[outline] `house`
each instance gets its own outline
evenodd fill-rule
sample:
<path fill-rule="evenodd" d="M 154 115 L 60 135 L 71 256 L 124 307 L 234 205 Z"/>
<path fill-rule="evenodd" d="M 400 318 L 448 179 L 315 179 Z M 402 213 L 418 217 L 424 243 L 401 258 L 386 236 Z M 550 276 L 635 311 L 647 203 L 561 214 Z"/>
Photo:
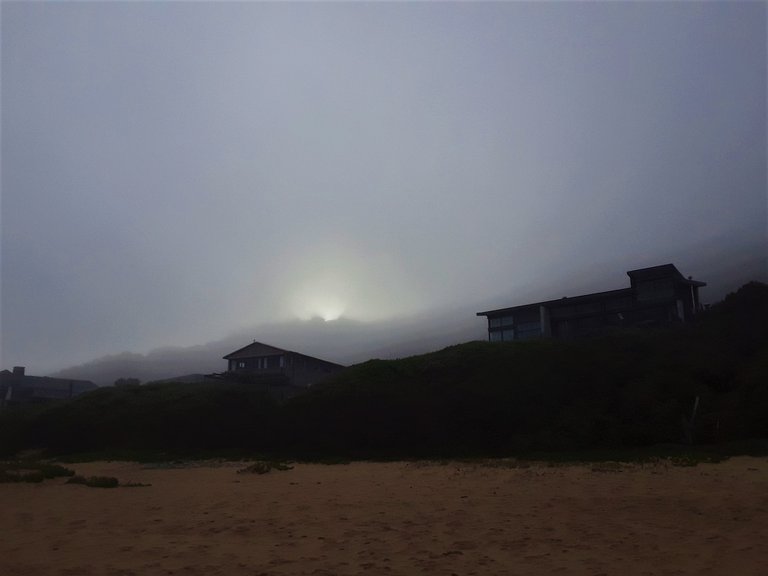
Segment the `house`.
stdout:
<path fill-rule="evenodd" d="M 8 370 L 0 371 L 0 407 L 25 403 L 38 403 L 56 400 L 68 399 L 98 388 L 94 383 L 90 381 L 61 378 L 30 376 L 25 374 L 25 366 L 15 366 L 12 372 Z"/>
<path fill-rule="evenodd" d="M 254 341 L 254 342 L 223 357 L 228 362 L 227 373 L 217 375 L 218 377 L 233 380 L 244 380 L 265 383 L 279 387 L 285 387 L 297 389 L 304 389 L 320 382 L 343 369 L 344 366 L 317 358 Z"/>
<path fill-rule="evenodd" d="M 599 333 L 614 327 L 664 324 L 690 321 L 700 310 L 699 289 L 707 284 L 684 277 L 672 263 L 629 271 L 630 287 L 621 289 L 522 305 L 476 313 L 487 318 L 489 341 L 507 341 L 549 337 L 565 339 Z"/>

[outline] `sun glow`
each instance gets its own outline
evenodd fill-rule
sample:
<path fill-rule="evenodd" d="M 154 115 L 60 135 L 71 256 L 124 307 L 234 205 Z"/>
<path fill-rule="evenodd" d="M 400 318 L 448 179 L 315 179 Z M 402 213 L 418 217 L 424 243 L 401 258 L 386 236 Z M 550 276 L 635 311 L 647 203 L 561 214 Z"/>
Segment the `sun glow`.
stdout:
<path fill-rule="evenodd" d="M 329 309 L 331 308 L 318 312 L 317 316 L 318 316 L 322 319 L 327 322 L 338 320 L 343 314 L 343 310 L 339 309 Z"/>
<path fill-rule="evenodd" d="M 375 258 L 359 252 L 353 242 L 341 239 L 323 241 L 305 248 L 301 253 L 287 257 L 280 263 L 284 270 L 276 272 L 285 288 L 281 296 L 281 307 L 286 316 L 303 320 L 318 319 L 329 322 L 344 318 L 357 321 L 374 321 L 405 313 L 414 306 L 419 290 L 398 270 L 398 264 L 382 253 L 377 253 Z"/>
<path fill-rule="evenodd" d="M 305 296 L 297 301 L 296 314 L 301 320 L 307 320 L 319 318 L 327 322 L 338 320 L 344 313 L 346 308 L 343 302 L 340 298 L 327 295 L 314 294 Z"/>

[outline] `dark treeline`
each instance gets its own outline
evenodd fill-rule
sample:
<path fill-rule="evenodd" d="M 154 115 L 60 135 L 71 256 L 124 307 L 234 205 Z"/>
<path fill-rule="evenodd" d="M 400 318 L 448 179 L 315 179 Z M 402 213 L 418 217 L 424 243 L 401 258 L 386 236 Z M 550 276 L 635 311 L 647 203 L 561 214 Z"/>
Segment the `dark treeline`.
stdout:
<path fill-rule="evenodd" d="M 6 410 L 0 418 L 0 450 L 5 457 L 25 448 L 42 448 L 51 454 L 78 453 L 127 454 L 133 452 L 152 452 L 185 456 L 242 453 L 279 458 L 386 458 L 521 455 L 535 451 L 638 447 L 664 443 L 709 443 L 768 438 L 768 285 L 752 282 L 700 315 L 694 324 L 617 332 L 592 339 L 564 342 L 548 340 L 513 343 L 470 342 L 434 353 L 391 361 L 373 360 L 351 367 L 332 380 L 282 404 L 249 384 L 199 383 L 150 384 L 99 389 L 68 402 L 33 408 Z"/>

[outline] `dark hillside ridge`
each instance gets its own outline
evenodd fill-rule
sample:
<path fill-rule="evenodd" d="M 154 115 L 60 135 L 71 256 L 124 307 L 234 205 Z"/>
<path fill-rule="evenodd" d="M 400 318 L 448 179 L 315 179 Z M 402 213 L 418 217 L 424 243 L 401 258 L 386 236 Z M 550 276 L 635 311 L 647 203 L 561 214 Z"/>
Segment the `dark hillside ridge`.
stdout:
<path fill-rule="evenodd" d="M 351 367 L 303 395 L 280 403 L 244 384 L 159 384 L 99 390 L 25 416 L 4 413 L 0 418 L 0 450 L 7 455 L 22 448 L 41 447 L 52 453 L 145 450 L 187 455 L 232 450 L 284 458 L 382 458 L 504 456 L 523 455 L 534 451 L 633 448 L 663 443 L 698 444 L 768 438 L 768 285 L 752 282 L 700 315 L 695 323 L 667 328 L 622 330 L 590 339 L 569 341 L 539 340 L 506 343 L 470 342 L 432 353 L 395 360 L 372 360 Z"/>

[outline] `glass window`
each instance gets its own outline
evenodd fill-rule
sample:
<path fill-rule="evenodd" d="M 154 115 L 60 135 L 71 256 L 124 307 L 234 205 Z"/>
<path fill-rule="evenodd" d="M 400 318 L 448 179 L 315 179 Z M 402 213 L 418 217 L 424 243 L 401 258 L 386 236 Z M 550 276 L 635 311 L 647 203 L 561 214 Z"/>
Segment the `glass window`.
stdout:
<path fill-rule="evenodd" d="M 515 339 L 515 331 L 512 329 L 506 329 L 502 331 L 502 340 L 505 341 L 511 341 Z"/>
<path fill-rule="evenodd" d="M 496 328 L 501 326 L 501 318 L 499 317 L 493 317 L 488 319 L 490 328 Z"/>
<path fill-rule="evenodd" d="M 535 338 L 541 336 L 541 327 L 540 322 L 526 322 L 528 323 L 519 324 L 517 328 L 517 335 L 518 339 L 526 339 Z"/>
<path fill-rule="evenodd" d="M 502 334 L 501 331 L 493 331 L 489 332 L 489 340 L 492 342 L 496 342 L 501 341 Z"/>

